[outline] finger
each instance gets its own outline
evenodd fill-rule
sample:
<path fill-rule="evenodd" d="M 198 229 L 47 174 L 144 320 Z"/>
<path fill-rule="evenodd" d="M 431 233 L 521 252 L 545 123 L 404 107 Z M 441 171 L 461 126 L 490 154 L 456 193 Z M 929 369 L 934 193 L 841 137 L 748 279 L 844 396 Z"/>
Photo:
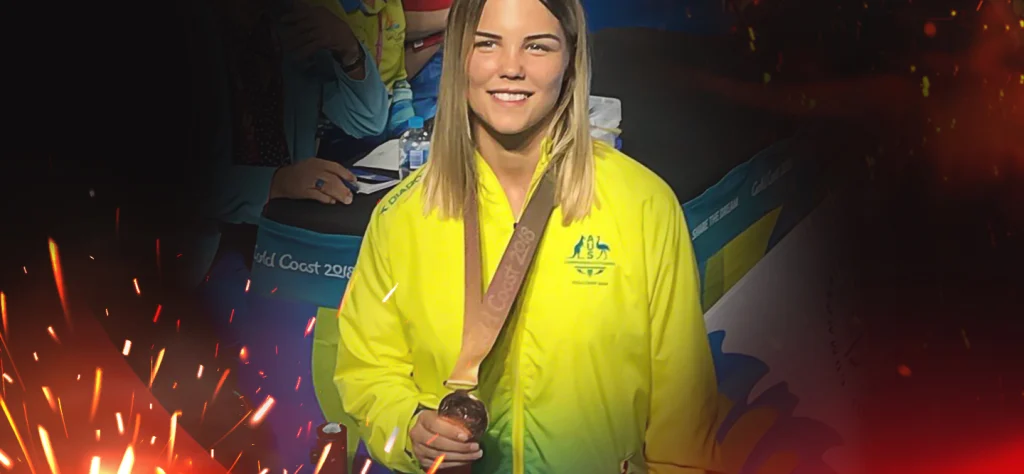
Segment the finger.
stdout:
<path fill-rule="evenodd" d="M 432 433 L 438 434 L 449 440 L 465 442 L 469 440 L 469 433 L 461 425 L 442 418 L 438 417 L 428 421 L 426 428 Z"/>
<path fill-rule="evenodd" d="M 450 439 L 439 434 L 435 434 L 426 444 L 430 447 L 437 450 L 449 453 L 462 453 L 460 454 L 471 453 L 477 451 L 480 449 L 478 444 L 474 442 L 464 442 Z"/>
<path fill-rule="evenodd" d="M 317 159 L 319 164 L 321 164 L 325 170 L 347 181 L 354 183 L 357 181 L 357 177 L 352 172 L 341 165 L 335 162 L 318 158 Z"/>
<path fill-rule="evenodd" d="M 471 462 L 448 462 L 447 457 L 439 466 L 438 471 L 441 471 L 445 469 L 465 466 L 471 464 Z"/>
<path fill-rule="evenodd" d="M 318 178 L 324 181 L 323 185 L 319 189 L 320 192 L 346 204 L 350 204 L 353 198 L 351 190 L 343 184 L 337 176 L 329 175 L 325 173 Z"/>

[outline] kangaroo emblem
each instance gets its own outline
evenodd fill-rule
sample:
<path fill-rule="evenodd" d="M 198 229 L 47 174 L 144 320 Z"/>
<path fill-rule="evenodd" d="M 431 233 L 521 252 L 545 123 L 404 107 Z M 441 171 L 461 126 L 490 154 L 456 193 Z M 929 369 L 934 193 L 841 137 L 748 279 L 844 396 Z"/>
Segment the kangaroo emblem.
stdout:
<path fill-rule="evenodd" d="M 577 258 L 579 257 L 583 247 L 585 239 L 582 235 L 580 239 L 578 242 L 574 247 L 574 252 L 572 256 L 569 258 Z"/>
<path fill-rule="evenodd" d="M 600 252 L 598 258 L 603 259 L 607 259 L 610 248 L 607 244 L 600 241 L 600 237 L 598 237 L 596 247 Z"/>

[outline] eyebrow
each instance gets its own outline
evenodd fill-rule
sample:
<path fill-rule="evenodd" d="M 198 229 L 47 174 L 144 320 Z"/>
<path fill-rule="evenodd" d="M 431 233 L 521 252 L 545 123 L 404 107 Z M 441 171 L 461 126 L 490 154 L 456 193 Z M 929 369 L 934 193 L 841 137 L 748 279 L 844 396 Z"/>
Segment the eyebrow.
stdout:
<path fill-rule="evenodd" d="M 561 38 L 554 34 L 548 33 L 544 33 L 540 34 L 536 34 L 527 36 L 523 39 L 526 41 L 531 41 L 541 39 L 551 39 L 559 42 L 560 43 L 562 42 Z M 502 39 L 501 35 L 496 34 L 483 31 L 476 31 L 476 36 L 480 36 L 492 39 L 498 40 Z"/>

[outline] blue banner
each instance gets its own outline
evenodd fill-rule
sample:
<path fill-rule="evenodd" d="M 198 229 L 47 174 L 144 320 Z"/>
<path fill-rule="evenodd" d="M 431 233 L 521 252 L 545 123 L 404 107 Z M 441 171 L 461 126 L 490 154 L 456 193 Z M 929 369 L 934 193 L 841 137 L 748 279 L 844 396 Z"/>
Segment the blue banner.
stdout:
<path fill-rule="evenodd" d="M 814 192 L 820 173 L 810 133 L 801 135 L 775 143 L 731 171 L 719 182 L 683 206 L 693 243 L 701 279 L 705 310 L 709 307 L 751 268 L 759 259 L 818 203 Z"/>
<path fill-rule="evenodd" d="M 360 236 L 322 234 L 304 229 L 288 226 L 263 218 L 260 223 L 253 263 L 250 291 L 262 295 L 266 295 L 311 303 L 326 307 L 337 307 L 353 270 L 362 240 Z"/>

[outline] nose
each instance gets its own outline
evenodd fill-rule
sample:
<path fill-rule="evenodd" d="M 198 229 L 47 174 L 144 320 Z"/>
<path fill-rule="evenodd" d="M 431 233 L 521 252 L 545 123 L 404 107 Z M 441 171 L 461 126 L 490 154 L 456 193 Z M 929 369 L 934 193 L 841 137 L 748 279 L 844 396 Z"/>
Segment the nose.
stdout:
<path fill-rule="evenodd" d="M 508 48 L 501 57 L 500 72 L 501 79 L 516 80 L 520 80 L 525 77 L 525 73 L 522 62 L 521 51 L 516 48 Z"/>

